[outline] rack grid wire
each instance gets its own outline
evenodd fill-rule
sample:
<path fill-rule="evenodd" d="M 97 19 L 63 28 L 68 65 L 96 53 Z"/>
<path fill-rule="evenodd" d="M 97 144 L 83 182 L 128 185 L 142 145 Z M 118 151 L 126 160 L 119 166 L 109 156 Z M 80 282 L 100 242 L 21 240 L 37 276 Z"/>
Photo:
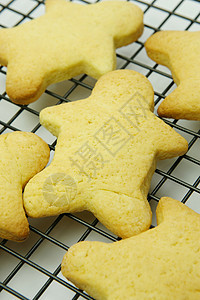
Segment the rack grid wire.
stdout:
<path fill-rule="evenodd" d="M 30 228 L 30 236 L 24 243 L 16 243 L 1 239 L 0 244 L 0 299 L 49 299 L 93 299 L 84 292 L 77 288 L 63 277 L 60 270 L 60 264 L 64 255 L 71 245 L 84 240 L 102 241 L 109 243 L 119 239 L 110 232 L 91 214 L 87 212 L 74 214 L 63 214 L 58 216 L 38 219 L 29 218 Z M 200 2 L 192 0 L 146 0 L 142 1 L 138 0 L 133 1 L 129 0 L 142 8 L 144 12 L 144 22 L 145 26 L 143 35 L 134 43 L 128 46 L 117 49 L 117 69 L 133 69 L 143 74 L 149 79 L 153 86 L 155 94 L 155 115 L 158 106 L 165 97 L 174 90 L 176 86 L 168 69 L 152 61 L 147 57 L 144 47 L 145 40 L 158 30 L 184 30 L 195 31 L 200 30 Z M 151 183 L 151 187 L 148 197 L 153 213 L 152 227 L 156 226 L 155 210 L 160 197 L 167 196 L 180 200 L 194 210 L 200 213 L 200 123 L 195 121 L 164 119 L 164 121 L 185 137 L 189 144 L 189 150 L 184 156 L 159 162 Z M 0 134 L 20 130 L 33 132 L 40 136 L 49 144 L 51 152 L 51 160 L 53 156 L 57 139 L 41 126 L 39 122 L 39 112 L 45 107 L 88 97 L 96 81 L 86 75 L 78 76 L 70 80 L 50 85 L 39 100 L 26 106 L 21 106 L 11 102 L 5 91 L 6 67 L 0 67 Z M 0 28 L 12 27 L 33 19 L 45 13 L 45 5 L 43 0 L 0 0 Z M 75 1 L 85 5 L 97 2 L 96 0 L 88 1 Z"/>

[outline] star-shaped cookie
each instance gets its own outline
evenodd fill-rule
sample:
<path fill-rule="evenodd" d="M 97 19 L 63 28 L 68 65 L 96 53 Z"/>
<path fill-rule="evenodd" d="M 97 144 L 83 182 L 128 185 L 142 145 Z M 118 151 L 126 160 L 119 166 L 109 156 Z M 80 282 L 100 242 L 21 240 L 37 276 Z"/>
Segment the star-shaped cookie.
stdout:
<path fill-rule="evenodd" d="M 180 202 L 170 198 L 161 198 L 157 208 L 157 220 L 158 226 L 134 237 L 110 244 L 99 242 L 81 242 L 71 247 L 64 257 L 62 264 L 62 274 L 80 288 L 86 291 L 97 300 L 113 300 L 124 299 L 139 300 L 143 299 L 148 300 L 152 299 L 161 300 L 178 299 L 176 300 L 187 299 L 196 300 L 200 299 L 200 215 Z"/>
<path fill-rule="evenodd" d="M 0 237 L 3 238 L 18 241 L 24 240 L 29 235 L 29 225 L 23 208 L 22 197 L 22 191 L 28 180 L 45 167 L 49 159 L 49 147 L 44 141 L 35 134 L 26 132 L 12 132 L 0 136 L 0 159 L 1 157 L 0 166 Z"/>
<path fill-rule="evenodd" d="M 163 117 L 179 119 L 200 120 L 200 43 L 200 31 L 195 32 L 181 31 L 161 31 L 153 35 L 146 41 L 145 46 L 148 56 L 156 62 L 166 66 L 170 69 L 174 80 L 178 87 L 173 92 L 168 95 L 160 105 L 158 109 L 158 114 Z"/>
<path fill-rule="evenodd" d="M 109 1 L 86 5 L 70 2 L 63 0 L 46 0 L 46 11 L 45 15 L 13 28 L 5 29 L 0 29 L 0 63 L 8 67 L 6 89 L 7 93 L 14 102 L 20 104 L 28 104 L 38 99 L 45 90 L 47 86 L 55 82 L 61 81 L 83 73 L 85 73 L 97 79 L 102 75 L 114 69 L 116 65 L 116 60 L 115 49 L 133 42 L 143 33 L 143 13 L 141 9 L 132 3 L 123 1 Z"/>
<path fill-rule="evenodd" d="M 58 137 L 54 158 L 50 165 L 27 184 L 24 193 L 24 204 L 27 214 L 32 217 L 40 217 L 54 215 L 61 213 L 89 210 L 108 228 L 120 237 L 129 237 L 149 228 L 151 221 L 151 212 L 147 198 L 150 182 L 155 169 L 157 159 L 164 159 L 184 154 L 187 150 L 187 141 L 152 113 L 154 103 L 152 86 L 146 77 L 134 71 L 128 70 L 116 70 L 103 75 L 96 84 L 90 97 L 86 99 L 43 109 L 40 114 L 40 122 L 52 133 Z"/>

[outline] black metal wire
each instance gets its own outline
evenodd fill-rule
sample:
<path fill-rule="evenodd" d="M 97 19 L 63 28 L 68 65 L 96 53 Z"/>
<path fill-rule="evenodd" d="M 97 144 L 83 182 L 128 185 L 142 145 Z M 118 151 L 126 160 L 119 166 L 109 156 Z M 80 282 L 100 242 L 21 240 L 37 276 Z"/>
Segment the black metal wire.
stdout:
<path fill-rule="evenodd" d="M 115 242 L 119 239 L 106 230 L 102 229 L 98 220 L 94 218 L 91 222 L 84 219 L 81 215 L 71 214 L 62 214 L 51 221 L 49 226 L 44 230 L 34 225 L 30 225 L 31 234 L 35 235 L 36 240 L 29 250 L 24 255 L 15 249 L 14 245 L 5 239 L 0 241 L 0 258 L 2 253 L 6 253 L 10 257 L 14 257 L 17 261 L 17 263 L 10 272 L 0 283 L 0 300 L 1 298 L 1 292 L 8 293 L 12 299 L 21 299 L 25 300 L 30 299 L 36 300 L 41 298 L 54 281 L 63 286 L 68 290 L 72 291 L 73 295 L 70 299 L 74 300 L 81 297 L 85 299 L 94 299 L 85 293 L 63 279 L 59 276 L 60 270 L 60 264 L 51 272 L 34 261 L 33 256 L 45 242 L 67 252 L 70 246 L 54 237 L 53 232 L 63 221 L 70 221 L 80 225 L 83 231 L 76 242 L 85 241 L 92 233 L 108 242 Z M 180 201 L 186 203 L 194 193 L 199 197 L 200 191 L 200 176 L 197 176 L 193 183 L 189 183 L 173 174 L 176 169 L 184 159 L 196 167 L 200 167 L 200 160 L 188 153 L 174 161 L 167 171 L 162 170 L 162 168 L 157 168 L 155 173 L 160 179 L 149 194 L 148 197 L 149 202 L 154 201 L 158 203 L 159 199 L 158 195 L 160 190 L 167 181 L 174 182 L 179 188 L 183 187 L 186 191 Z M 172 76 L 164 71 L 161 71 L 155 63 L 151 66 L 138 60 L 137 56 L 144 48 L 144 43 L 139 40 L 135 42 L 138 46 L 137 50 L 130 52 L 130 55 L 125 55 L 117 50 L 117 58 L 123 62 L 120 68 L 134 68 L 134 66 L 145 69 L 147 78 L 154 74 L 164 78 L 171 79 L 162 92 L 155 91 L 155 105 L 159 104 L 165 97 L 174 84 Z M 40 287 L 32 298 L 29 298 L 12 287 L 12 282 L 26 264 L 46 277 L 44 284 Z M 177 9 L 186 1 L 180 0 L 175 7 L 171 10 L 160 7 L 157 0 L 155 0 L 150 3 L 139 0 L 135 0 L 134 3 L 145 6 L 144 15 L 152 8 L 158 11 L 166 13 L 163 20 L 157 28 L 145 23 L 145 29 L 150 29 L 153 33 L 162 29 L 162 26 L 173 16 L 189 22 L 185 30 L 189 30 L 193 24 L 200 25 L 200 20 L 199 22 L 200 10 L 194 19 L 177 13 Z M 6 121 L 0 120 L 0 134 L 10 131 L 15 131 L 20 130 L 15 123 L 26 112 L 38 117 L 40 113 L 30 105 L 23 106 L 12 103 L 5 91 L 0 94 L 0 105 L 2 100 L 3 102 L 14 105 L 17 109 L 15 113 Z M 71 96 L 80 87 L 90 92 L 94 88 L 87 81 L 87 76 L 83 75 L 79 78 L 74 78 L 70 79 L 71 87 L 66 89 L 63 95 L 52 91 L 48 87 L 45 93 L 51 97 L 56 101 L 55 105 L 71 101 Z M 32 0 L 36 4 L 27 14 L 18 10 L 11 5 L 17 0 L 8 1 L 3 3 L 0 0 L 0 4 L 2 8 L 0 12 L 0 28 L 7 27 L 1 23 L 1 14 L 9 11 L 20 16 L 20 20 L 16 22 L 15 26 L 20 24 L 26 19 L 33 20 L 32 14 L 39 8 L 44 5 L 44 1 Z M 177 120 L 164 119 L 165 122 L 179 132 L 188 136 L 189 140 L 189 149 L 191 149 L 200 138 L 200 130 L 195 131 Z M 37 134 L 41 126 L 39 122 L 33 126 L 31 131 Z M 0 76 L 6 76 L 6 67 L 0 67 Z M 49 144 L 51 150 L 55 151 L 56 140 Z M 87 1 L 79 0 L 85 4 L 91 4 Z M 198 0 L 189 0 L 193 2 L 200 4 Z"/>

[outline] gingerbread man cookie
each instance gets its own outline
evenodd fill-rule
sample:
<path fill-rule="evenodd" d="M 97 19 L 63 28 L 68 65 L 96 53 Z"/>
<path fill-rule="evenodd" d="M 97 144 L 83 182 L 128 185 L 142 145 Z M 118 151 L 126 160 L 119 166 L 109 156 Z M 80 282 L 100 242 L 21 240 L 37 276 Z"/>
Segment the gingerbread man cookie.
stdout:
<path fill-rule="evenodd" d="M 130 70 L 116 70 L 108 73 L 100 78 L 93 90 L 92 95 L 86 99 L 43 109 L 40 114 L 40 122 L 54 135 L 58 137 L 54 158 L 49 166 L 29 182 L 25 189 L 24 196 L 24 203 L 27 214 L 32 217 L 40 217 L 54 215 L 66 212 L 73 212 L 85 210 L 91 211 L 107 228 L 120 237 L 129 237 L 149 228 L 151 221 L 151 212 L 147 198 L 150 182 L 158 159 L 164 159 L 184 154 L 187 150 L 187 141 L 152 113 L 154 103 L 152 86 L 145 76 Z"/>
<path fill-rule="evenodd" d="M 139 300 L 143 299 L 148 300 L 152 299 L 161 300 L 175 299 L 179 300 L 184 299 L 189 299 L 198 300 L 200 296 L 200 215 L 180 202 L 170 198 L 161 198 L 157 208 L 157 220 L 158 226 L 134 237 L 110 244 L 99 242 L 81 242 L 71 247 L 64 257 L 62 264 L 62 273 L 78 287 L 84 290 L 97 300 L 111 300 L 126 299 Z"/>
<path fill-rule="evenodd" d="M 14 132 L 1 135 L 0 140 L 1 145 L 0 150 L 0 155 L 1 159 L 0 164 L 0 206 L 0 237 L 3 238 L 18 241 L 24 240 L 29 235 L 29 225 L 23 208 L 22 197 L 22 191 L 28 180 L 45 167 L 49 159 L 49 147 L 44 141 L 35 134 L 26 132 Z"/>
<path fill-rule="evenodd" d="M 148 56 L 156 62 L 166 66 L 170 69 L 174 80 L 178 87 L 173 92 L 168 95 L 160 105 L 158 109 L 158 114 L 163 117 L 179 119 L 200 120 L 200 43 L 200 31 L 196 32 L 180 31 L 161 31 L 153 35 L 146 41 L 145 46 Z"/>
<path fill-rule="evenodd" d="M 27 104 L 37 100 L 49 84 L 71 78 L 82 73 L 85 73 L 95 78 L 99 78 L 103 74 L 115 69 L 116 63 L 115 49 L 133 42 L 143 33 L 143 13 L 141 9 L 132 3 L 121 1 L 111 1 L 103 2 L 87 5 L 83 5 L 63 0 L 46 0 L 46 14 L 36 19 L 13 28 L 5 29 L 0 29 L 0 63 L 8 67 L 7 74 L 6 90 L 8 95 L 15 103 L 22 104 Z"/>

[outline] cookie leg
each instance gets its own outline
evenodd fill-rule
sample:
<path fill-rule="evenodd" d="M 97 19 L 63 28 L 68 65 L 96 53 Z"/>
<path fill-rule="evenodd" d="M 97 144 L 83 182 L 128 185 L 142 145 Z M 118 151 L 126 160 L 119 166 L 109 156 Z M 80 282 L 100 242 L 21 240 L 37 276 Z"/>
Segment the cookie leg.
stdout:
<path fill-rule="evenodd" d="M 92 202 L 88 208 L 98 219 L 98 220 L 119 237 L 126 238 L 137 234 L 148 229 L 150 227 L 152 214 L 148 201 L 141 195 L 141 199 L 133 198 L 123 194 L 119 194 L 111 191 L 103 190 L 99 190 L 94 192 Z"/>
<path fill-rule="evenodd" d="M 15 178 L 11 181 L 7 180 L 5 177 L 1 179 L 1 183 L 0 187 L 1 191 L 0 212 L 0 237 L 3 238 L 15 241 L 22 241 L 26 239 L 29 234 L 29 225 L 23 208 L 22 199 L 22 190 L 20 181 Z M 14 176 L 19 175 L 15 172 Z"/>
<path fill-rule="evenodd" d="M 45 169 L 32 178 L 28 183 L 25 188 L 23 196 L 24 206 L 26 212 L 28 216 L 35 218 L 56 215 L 67 212 L 72 212 L 81 211 L 85 209 L 84 204 L 84 197 L 78 193 L 78 188 L 75 180 L 68 174 L 64 168 L 58 168 L 55 172 L 53 167 L 50 165 Z"/>

